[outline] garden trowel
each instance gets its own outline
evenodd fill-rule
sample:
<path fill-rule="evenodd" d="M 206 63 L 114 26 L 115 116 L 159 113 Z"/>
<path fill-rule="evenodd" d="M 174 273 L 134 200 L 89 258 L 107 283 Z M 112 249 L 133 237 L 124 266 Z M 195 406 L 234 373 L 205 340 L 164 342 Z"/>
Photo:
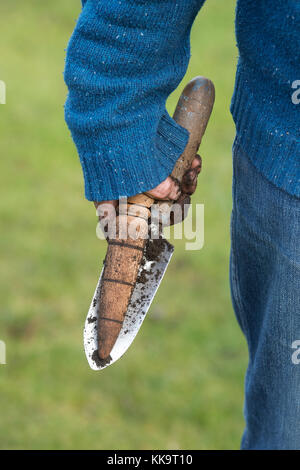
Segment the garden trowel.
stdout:
<path fill-rule="evenodd" d="M 146 193 L 129 198 L 116 217 L 117 230 L 113 236 L 108 236 L 108 247 L 103 269 L 86 319 L 84 331 L 84 345 L 86 356 L 92 370 L 100 370 L 114 363 L 125 353 L 138 333 L 172 256 L 174 248 L 162 235 L 162 226 L 172 210 L 172 202 L 156 201 Z M 215 94 L 213 82 L 203 77 L 196 77 L 187 84 L 178 102 L 173 118 L 181 126 L 189 131 L 189 138 L 186 148 L 176 164 L 171 175 L 180 185 L 184 173 L 189 169 L 201 143 L 213 107 Z M 124 227 L 129 228 L 124 238 Z"/>

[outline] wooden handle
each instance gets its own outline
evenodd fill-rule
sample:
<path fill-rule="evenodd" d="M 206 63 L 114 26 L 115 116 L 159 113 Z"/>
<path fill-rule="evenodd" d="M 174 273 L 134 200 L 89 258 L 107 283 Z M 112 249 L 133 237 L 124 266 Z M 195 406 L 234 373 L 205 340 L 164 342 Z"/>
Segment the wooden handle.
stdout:
<path fill-rule="evenodd" d="M 145 193 L 129 198 L 124 211 L 120 209 L 116 222 L 117 228 L 117 233 L 113 238 L 109 238 L 107 255 L 105 261 L 101 285 L 98 315 L 98 357 L 104 364 L 110 361 L 110 353 L 118 337 L 125 317 L 132 292 L 137 280 L 138 272 L 140 268 L 148 234 L 148 219 L 150 215 L 150 209 L 155 200 Z M 184 173 L 190 166 L 192 161 L 195 156 L 206 128 L 212 110 L 214 99 L 214 87 L 211 81 L 202 77 L 196 77 L 186 86 L 180 98 L 174 114 L 175 121 L 190 132 L 188 143 L 184 152 L 178 161 L 171 175 L 181 181 Z M 123 226 L 127 230 L 129 226 L 136 227 L 136 234 L 128 233 L 128 237 L 124 239 L 120 232 Z"/>
<path fill-rule="evenodd" d="M 207 78 L 199 76 L 190 81 L 185 88 L 179 100 L 173 117 L 176 122 L 189 131 L 189 140 L 184 152 L 178 160 L 171 175 L 181 183 L 184 173 L 190 168 L 192 162 L 196 155 L 207 126 L 213 108 L 215 97 L 215 89 L 213 83 Z"/>
<path fill-rule="evenodd" d="M 209 79 L 199 76 L 191 80 L 184 89 L 179 100 L 173 116 L 174 120 L 183 127 L 189 131 L 189 139 L 186 147 L 183 153 L 177 161 L 171 175 L 181 184 L 184 173 L 189 169 L 196 155 L 202 140 L 213 108 L 215 97 L 215 89 L 213 84 Z M 160 221 L 164 224 L 169 225 L 170 221 L 170 212 L 172 211 L 173 201 L 156 201 L 156 206 L 159 211 L 160 217 Z"/>

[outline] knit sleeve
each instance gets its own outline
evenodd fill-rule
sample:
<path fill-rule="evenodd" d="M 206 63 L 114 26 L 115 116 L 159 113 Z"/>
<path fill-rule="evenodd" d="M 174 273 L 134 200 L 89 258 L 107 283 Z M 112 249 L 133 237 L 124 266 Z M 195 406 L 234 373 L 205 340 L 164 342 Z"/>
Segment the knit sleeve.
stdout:
<path fill-rule="evenodd" d="M 166 100 L 182 79 L 187 68 L 190 56 L 190 30 L 196 15 L 205 0 L 83 0 L 83 8 L 68 46 L 65 70 L 65 80 L 69 90 L 65 108 L 65 117 L 78 151 L 84 175 L 86 199 L 97 201 L 115 199 L 121 196 L 129 196 L 152 189 L 169 175 L 187 143 L 189 133 L 176 123 L 166 111 Z"/>

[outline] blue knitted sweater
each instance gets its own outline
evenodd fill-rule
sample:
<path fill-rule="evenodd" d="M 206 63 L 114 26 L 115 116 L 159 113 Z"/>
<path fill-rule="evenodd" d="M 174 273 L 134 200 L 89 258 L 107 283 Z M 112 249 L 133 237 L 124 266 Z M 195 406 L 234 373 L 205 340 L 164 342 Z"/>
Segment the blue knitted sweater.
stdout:
<path fill-rule="evenodd" d="M 84 175 L 86 198 L 90 200 L 106 200 L 137 194 L 155 187 L 169 175 L 187 143 L 188 132 L 173 121 L 166 110 L 166 100 L 184 76 L 190 57 L 190 31 L 195 18 L 205 0 L 83 0 L 83 8 L 68 46 L 65 71 L 65 78 L 69 91 L 65 109 L 65 116 L 78 151 Z M 237 0 L 236 30 L 239 56 L 235 88 L 231 108 L 240 143 L 256 167 L 273 183 L 300 198 L 300 122 L 299 118 L 300 84 L 300 0 Z"/>

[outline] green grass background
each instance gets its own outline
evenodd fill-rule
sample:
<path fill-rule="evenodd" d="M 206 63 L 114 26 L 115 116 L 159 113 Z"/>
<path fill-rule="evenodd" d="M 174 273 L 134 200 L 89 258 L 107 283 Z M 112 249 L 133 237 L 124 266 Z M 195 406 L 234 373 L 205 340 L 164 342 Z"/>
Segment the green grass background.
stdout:
<path fill-rule="evenodd" d="M 234 36 L 234 0 L 208 0 L 198 16 L 192 31 L 192 57 L 185 81 L 195 75 L 205 74 L 216 83 L 216 105 L 201 151 L 205 163 L 194 202 L 205 203 L 205 247 L 199 251 L 184 251 L 184 241 L 176 241 L 176 252 L 147 319 L 134 344 L 123 359 L 100 374 L 89 370 L 82 348 L 82 332 L 85 316 L 95 287 L 106 246 L 95 237 L 96 219 L 94 209 L 83 197 L 83 183 L 79 161 L 63 119 L 63 107 L 66 91 L 62 76 L 65 48 L 80 9 L 80 1 L 54 0 L 50 2 L 11 0 L 1 3 L 0 79 L 7 84 L 7 105 L 0 105 L 0 134 L 1 234 L 0 295 L 1 301 L 0 338 L 7 344 L 7 365 L 0 365 L 0 448 L 16 449 L 238 449 L 243 426 L 243 381 L 247 360 L 246 345 L 231 308 L 228 274 L 231 197 L 231 147 L 234 136 L 234 128 L 229 111 L 237 54 Z M 168 101 L 169 111 L 173 111 L 180 92 L 181 86 Z"/>

